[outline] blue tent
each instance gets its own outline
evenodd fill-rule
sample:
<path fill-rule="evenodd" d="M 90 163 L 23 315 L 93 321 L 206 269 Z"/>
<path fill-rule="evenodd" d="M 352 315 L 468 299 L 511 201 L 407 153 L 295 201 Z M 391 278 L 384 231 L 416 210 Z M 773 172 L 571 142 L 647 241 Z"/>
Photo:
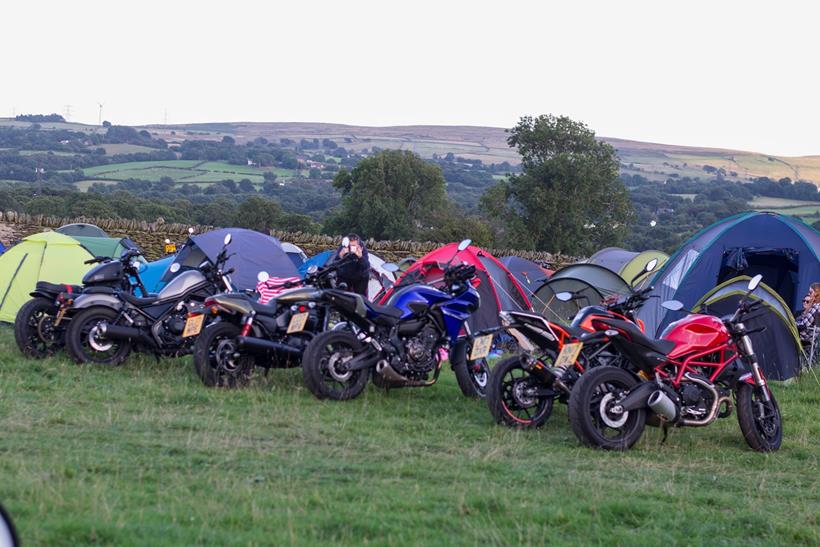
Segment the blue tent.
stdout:
<path fill-rule="evenodd" d="M 163 279 L 168 269 L 175 259 L 175 254 L 158 260 L 140 265 L 140 277 L 146 289 L 150 293 L 155 293 L 162 289 L 166 283 Z"/>
<path fill-rule="evenodd" d="M 5 251 L 6 249 L 4 245 L 0 241 L 0 255 L 2 255 Z"/>
<path fill-rule="evenodd" d="M 310 258 L 301 265 L 298 270 L 300 276 L 303 277 L 306 275 L 308 268 L 314 265 L 318 268 L 325 266 L 335 253 L 335 250 L 327 250 L 317 254 Z"/>
<path fill-rule="evenodd" d="M 177 254 L 172 263 L 179 263 L 181 267 L 179 271 L 195 268 L 205 260 L 214 262 L 222 249 L 225 236 L 230 233 L 233 239 L 227 251 L 232 256 L 228 259 L 226 269 L 234 268 L 235 272 L 230 277 L 238 290 L 255 288 L 257 284 L 257 274 L 261 271 L 267 271 L 271 277 L 298 277 L 297 269 L 284 251 L 276 238 L 255 231 L 238 228 L 225 228 L 189 237 L 182 249 Z M 174 274 L 169 269 L 161 279 L 167 283 Z"/>
<path fill-rule="evenodd" d="M 549 274 L 535 262 L 516 256 L 507 256 L 499 259 L 502 264 L 511 272 L 532 301 L 533 294 L 549 279 Z"/>
<path fill-rule="evenodd" d="M 660 306 L 661 302 L 673 299 L 681 301 L 690 310 L 703 296 L 717 285 L 741 275 L 750 276 L 762 274 L 764 283 L 773 289 L 792 310 L 798 309 L 802 297 L 807 293 L 811 284 L 820 280 L 820 233 L 796 218 L 769 212 L 747 212 L 725 219 L 706 228 L 688 240 L 667 262 L 652 280 L 654 298 L 647 301 L 637 316 L 646 323 L 646 333 L 657 334 L 670 322 L 682 317 L 682 312 L 669 312 Z"/>

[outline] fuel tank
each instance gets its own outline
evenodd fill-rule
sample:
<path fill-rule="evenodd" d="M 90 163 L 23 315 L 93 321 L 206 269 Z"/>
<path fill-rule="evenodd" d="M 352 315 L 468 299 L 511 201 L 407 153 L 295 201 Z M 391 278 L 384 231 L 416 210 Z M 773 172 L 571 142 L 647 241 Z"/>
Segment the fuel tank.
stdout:
<path fill-rule="evenodd" d="M 114 260 L 106 263 L 99 264 L 86 273 L 82 280 L 83 285 L 89 286 L 105 284 L 112 285 L 122 280 L 123 276 L 123 265 L 118 261 Z"/>
<path fill-rule="evenodd" d="M 712 348 L 717 348 L 729 342 L 731 336 L 721 320 L 713 316 L 693 314 L 668 325 L 661 335 L 661 339 L 675 342 L 676 348 L 668 355 L 671 359 L 689 353 L 707 351 Z"/>

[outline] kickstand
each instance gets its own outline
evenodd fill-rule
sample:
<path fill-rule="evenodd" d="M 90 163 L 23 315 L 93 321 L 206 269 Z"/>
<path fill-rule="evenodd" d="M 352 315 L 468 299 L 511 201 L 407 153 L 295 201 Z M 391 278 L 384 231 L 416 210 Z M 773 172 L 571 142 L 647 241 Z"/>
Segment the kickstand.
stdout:
<path fill-rule="evenodd" d="M 666 441 L 668 437 L 669 426 L 665 421 L 662 426 L 663 433 L 663 437 L 660 444 L 663 445 Z"/>

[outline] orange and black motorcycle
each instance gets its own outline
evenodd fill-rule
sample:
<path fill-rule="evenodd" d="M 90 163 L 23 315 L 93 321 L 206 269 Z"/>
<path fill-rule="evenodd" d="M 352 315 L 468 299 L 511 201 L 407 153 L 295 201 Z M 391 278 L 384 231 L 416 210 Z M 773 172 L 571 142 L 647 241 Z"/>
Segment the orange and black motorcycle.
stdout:
<path fill-rule="evenodd" d="M 516 339 L 520 354 L 504 360 L 493 367 L 487 388 L 487 403 L 496 422 L 513 427 L 525 428 L 542 426 L 550 416 L 556 399 L 567 404 L 573 385 L 587 369 L 602 366 L 620 366 L 627 363 L 623 356 L 614 350 L 610 342 L 589 340 L 584 345 L 576 342 L 583 334 L 594 332 L 593 321 L 600 318 L 620 319 L 634 324 L 643 331 L 643 323 L 635 318 L 635 313 L 642 305 L 651 289 L 644 289 L 603 305 L 588 306 L 580 309 L 569 326 L 551 322 L 539 314 L 528 312 L 501 311 L 500 316 L 503 325 L 492 332 L 484 331 L 473 335 L 473 348 L 485 347 L 487 338 L 502 330 Z M 563 301 L 584 297 L 571 293 L 559 293 L 556 297 Z M 657 261 L 651 260 L 643 271 L 653 271 Z"/>

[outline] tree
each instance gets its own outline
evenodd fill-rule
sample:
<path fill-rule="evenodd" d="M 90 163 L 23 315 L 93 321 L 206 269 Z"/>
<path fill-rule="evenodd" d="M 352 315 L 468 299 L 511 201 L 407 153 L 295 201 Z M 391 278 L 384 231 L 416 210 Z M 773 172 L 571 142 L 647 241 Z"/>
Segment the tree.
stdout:
<path fill-rule="evenodd" d="M 242 179 L 239 183 L 238 188 L 240 192 L 247 193 L 252 193 L 256 192 L 256 189 L 252 182 L 248 179 Z"/>
<path fill-rule="evenodd" d="M 277 202 L 254 196 L 247 199 L 238 207 L 235 219 L 235 225 L 264 233 L 268 233 L 272 228 L 276 227 L 283 214 L 282 206 Z"/>
<path fill-rule="evenodd" d="M 445 183 L 441 170 L 436 166 L 427 163 L 414 153 L 407 151 L 388 150 L 363 160 L 350 172 L 343 170 L 336 175 L 333 185 L 343 193 L 341 209 L 327 220 L 326 229 L 338 232 L 355 232 L 365 237 L 380 239 L 412 239 L 423 230 L 431 226 L 433 220 L 439 212 L 450 204 L 445 192 Z"/>
<path fill-rule="evenodd" d="M 224 144 L 229 145 L 233 145 L 235 144 L 235 140 L 232 136 L 224 135 L 221 141 Z"/>
<path fill-rule="evenodd" d="M 269 171 L 267 171 L 263 173 L 263 178 L 266 183 L 270 182 L 272 183 L 276 181 L 277 177 L 278 176 L 274 173 Z"/>
<path fill-rule="evenodd" d="M 522 155 L 522 172 L 491 188 L 481 200 L 485 213 L 493 222 L 497 245 L 544 250 L 586 256 L 603 247 L 620 243 L 623 239 L 633 215 L 631 203 L 625 186 L 618 178 L 619 161 L 612 146 L 595 139 L 595 133 L 584 124 L 562 116 L 545 115 L 537 118 L 523 117 L 511 131 L 507 143 Z"/>

